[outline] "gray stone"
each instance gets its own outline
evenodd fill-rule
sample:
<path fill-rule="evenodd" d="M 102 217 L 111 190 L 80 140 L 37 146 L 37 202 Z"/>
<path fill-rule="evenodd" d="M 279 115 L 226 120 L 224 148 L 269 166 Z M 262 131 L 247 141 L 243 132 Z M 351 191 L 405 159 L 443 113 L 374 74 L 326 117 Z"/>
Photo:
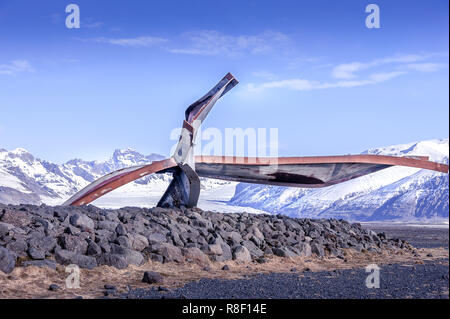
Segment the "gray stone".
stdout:
<path fill-rule="evenodd" d="M 221 255 L 223 254 L 223 250 L 220 244 L 211 244 L 206 247 L 206 252 L 210 255 Z"/>
<path fill-rule="evenodd" d="M 315 254 L 320 257 L 321 257 L 325 256 L 325 252 L 323 246 L 317 243 L 313 242 L 312 244 L 311 242 L 311 252 Z"/>
<path fill-rule="evenodd" d="M 80 237 L 67 234 L 63 234 L 58 237 L 58 242 L 59 244 L 63 249 L 75 252 L 82 254 L 86 254 L 87 248 L 88 248 L 88 244 L 85 239 L 80 238 Z"/>
<path fill-rule="evenodd" d="M 0 237 L 3 237 L 9 234 L 15 227 L 14 225 L 2 222 L 0 222 Z"/>
<path fill-rule="evenodd" d="M 15 264 L 16 258 L 14 254 L 7 249 L 0 246 L 0 270 L 4 273 L 8 274 L 12 272 L 15 266 Z"/>
<path fill-rule="evenodd" d="M 124 269 L 128 267 L 128 263 L 123 255 L 107 253 L 103 253 L 98 259 L 98 264 L 101 265 L 105 265 L 114 267 L 118 269 Z"/>
<path fill-rule="evenodd" d="M 149 246 L 149 242 L 145 236 L 139 234 L 133 233 L 132 234 L 128 234 L 128 236 L 130 240 L 130 245 L 132 249 L 138 251 L 142 251 L 147 247 Z"/>
<path fill-rule="evenodd" d="M 10 224 L 16 227 L 23 227 L 27 226 L 31 223 L 32 219 L 29 215 L 28 213 L 21 211 L 5 210 L 4 214 L 2 215 L 0 220 L 1 222 Z"/>
<path fill-rule="evenodd" d="M 196 263 L 201 265 L 205 264 L 209 264 L 209 259 L 206 254 L 203 253 L 199 248 L 195 247 L 190 247 L 192 248 L 184 248 L 182 249 L 182 253 L 187 260 L 191 260 Z"/>
<path fill-rule="evenodd" d="M 111 247 L 111 253 L 114 254 L 118 254 L 124 256 L 124 257 L 128 264 L 131 264 L 139 266 L 145 263 L 145 259 L 142 254 L 136 251 L 114 244 L 112 244 Z"/>
<path fill-rule="evenodd" d="M 55 253 L 55 258 L 57 262 L 63 265 L 68 265 L 73 264 L 77 265 L 81 268 L 93 269 L 94 268 L 98 265 L 96 260 L 94 257 L 86 256 L 80 254 L 75 252 L 61 249 L 57 249 Z"/>
<path fill-rule="evenodd" d="M 81 229 L 89 229 L 93 230 L 95 225 L 94 221 L 92 219 L 85 215 L 76 213 L 70 217 L 70 223 L 74 226 Z"/>
<path fill-rule="evenodd" d="M 118 236 L 125 236 L 127 233 L 127 231 L 123 224 L 118 224 L 115 230 L 115 232 L 116 232 Z"/>
<path fill-rule="evenodd" d="M 97 261 L 99 265 L 105 265 L 117 268 L 118 269 L 123 269 L 127 268 L 129 264 L 126 260 L 125 256 L 117 254 L 108 253 L 104 253 L 97 257 Z"/>
<path fill-rule="evenodd" d="M 160 255 L 154 253 L 150 253 L 150 255 L 149 256 L 152 261 L 163 263 L 164 262 L 164 258 Z"/>
<path fill-rule="evenodd" d="M 100 221 L 98 224 L 98 229 L 109 230 L 107 231 L 114 232 L 118 224 L 117 222 L 109 221 Z"/>
<path fill-rule="evenodd" d="M 45 251 L 37 248 L 31 247 L 28 250 L 28 255 L 34 260 L 41 260 L 45 259 Z"/>
<path fill-rule="evenodd" d="M 19 239 L 9 243 L 6 247 L 8 249 L 15 253 L 16 255 L 21 256 L 27 251 L 28 246 L 24 239 Z"/>
<path fill-rule="evenodd" d="M 60 287 L 59 286 L 55 284 L 51 284 L 48 289 L 50 291 L 55 291 L 60 290 Z"/>
<path fill-rule="evenodd" d="M 115 243 L 123 247 L 127 248 L 131 248 L 131 244 L 130 239 L 126 236 L 120 235 L 122 236 L 117 237 L 117 240 L 116 238 Z"/>
<path fill-rule="evenodd" d="M 149 244 L 162 243 L 166 243 L 167 241 L 166 236 L 160 233 L 152 233 L 147 237 Z"/>
<path fill-rule="evenodd" d="M 164 243 L 160 244 L 155 244 L 151 246 L 151 252 L 156 253 L 160 255 L 164 258 L 164 262 L 171 262 L 169 261 L 181 262 L 183 261 L 183 257 L 180 248 L 179 248 L 167 243 Z"/>
<path fill-rule="evenodd" d="M 295 257 L 296 255 L 296 254 L 285 247 L 280 247 L 282 248 L 272 248 L 273 254 L 280 257 L 286 257 L 284 258 Z"/>
<path fill-rule="evenodd" d="M 95 242 L 91 241 L 88 245 L 86 253 L 89 256 L 97 256 L 101 254 L 102 252 L 102 251 L 101 247 L 97 244 Z"/>
<path fill-rule="evenodd" d="M 252 258 L 247 248 L 243 246 L 238 246 L 234 248 L 233 253 L 233 259 L 239 262 L 251 262 Z"/>
<path fill-rule="evenodd" d="M 303 242 L 299 244 L 299 246 L 300 256 L 307 257 L 311 256 L 312 252 L 311 247 L 308 243 L 304 242 Z"/>
<path fill-rule="evenodd" d="M 246 240 L 241 244 L 248 249 L 252 258 L 257 258 L 263 255 L 264 255 L 263 251 L 256 246 L 252 241 Z"/>
<path fill-rule="evenodd" d="M 164 278 L 161 274 L 151 271 L 145 271 L 144 274 L 142 281 L 142 282 L 150 284 L 159 283 L 163 283 L 164 279 Z"/>
<path fill-rule="evenodd" d="M 34 266 L 41 268 L 46 267 L 55 270 L 57 265 L 55 261 L 46 259 L 42 260 L 32 260 L 23 262 L 23 267 Z"/>

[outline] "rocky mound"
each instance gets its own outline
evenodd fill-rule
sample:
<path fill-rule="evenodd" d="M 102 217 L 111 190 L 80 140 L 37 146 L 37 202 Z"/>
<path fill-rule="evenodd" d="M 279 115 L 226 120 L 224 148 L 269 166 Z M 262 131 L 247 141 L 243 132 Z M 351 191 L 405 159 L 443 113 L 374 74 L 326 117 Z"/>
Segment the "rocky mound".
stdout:
<path fill-rule="evenodd" d="M 64 265 L 73 264 L 90 269 L 100 265 L 107 265 L 122 269 L 130 264 L 141 265 L 149 259 L 161 262 L 192 262 L 205 263 L 230 260 L 249 262 L 253 260 L 264 263 L 264 255 L 274 255 L 286 257 L 317 255 L 321 257 L 329 255 L 344 259 L 344 249 L 350 248 L 359 251 L 379 252 L 383 249 L 413 249 L 409 244 L 401 240 L 390 240 L 383 234 L 364 229 L 358 224 L 351 224 L 344 220 L 291 218 L 282 215 L 222 214 L 193 209 L 176 210 L 156 208 L 146 209 L 128 207 L 115 210 L 98 208 L 90 205 L 84 207 L 38 206 L 28 205 L 10 206 L 0 205 L 0 270 L 8 274 L 17 266 L 35 265 L 40 266 L 56 267 L 56 262 Z"/>

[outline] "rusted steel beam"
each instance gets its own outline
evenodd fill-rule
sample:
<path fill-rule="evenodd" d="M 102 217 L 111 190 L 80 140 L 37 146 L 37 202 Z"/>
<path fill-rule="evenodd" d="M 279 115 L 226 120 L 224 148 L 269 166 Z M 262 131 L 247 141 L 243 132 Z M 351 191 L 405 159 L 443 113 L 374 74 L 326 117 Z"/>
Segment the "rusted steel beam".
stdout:
<path fill-rule="evenodd" d="M 396 156 L 378 155 L 363 154 L 359 155 L 348 155 L 326 156 L 298 157 L 281 157 L 277 158 L 263 157 L 244 157 L 222 156 L 196 156 L 194 160 L 198 163 L 209 164 L 228 164 L 263 165 L 278 164 L 276 165 L 295 164 L 314 164 L 337 163 L 363 163 L 372 164 L 395 165 L 411 167 L 432 170 L 444 173 L 448 173 L 449 169 L 449 165 L 429 161 L 427 156 L 398 157 Z"/>
<path fill-rule="evenodd" d="M 68 206 L 79 206 L 86 205 L 112 191 L 124 185 L 153 173 L 159 173 L 178 166 L 172 158 L 169 158 L 164 160 L 151 162 L 151 164 L 127 168 L 116 171 L 106 175 L 87 186 L 67 200 L 63 205 Z"/>

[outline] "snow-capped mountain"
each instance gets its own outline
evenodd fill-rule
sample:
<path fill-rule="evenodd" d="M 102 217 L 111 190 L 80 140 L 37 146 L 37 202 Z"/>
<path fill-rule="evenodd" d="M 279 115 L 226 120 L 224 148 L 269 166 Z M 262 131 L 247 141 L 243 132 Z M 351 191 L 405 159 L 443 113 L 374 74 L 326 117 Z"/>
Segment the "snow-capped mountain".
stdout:
<path fill-rule="evenodd" d="M 154 154 L 144 156 L 130 149 L 122 150 L 116 150 L 110 159 L 104 162 L 96 161 L 84 161 L 80 159 L 75 159 L 61 165 L 54 164 L 37 158 L 25 150 L 20 148 L 9 152 L 0 148 L 0 202 L 16 204 L 20 203 L 41 204 L 60 204 L 66 199 L 85 186 L 96 179 L 110 172 L 127 166 L 138 165 L 151 162 L 155 160 L 163 159 L 162 155 Z M 156 180 L 168 182 L 169 176 L 159 175 L 146 177 L 136 182 L 142 185 Z"/>
<path fill-rule="evenodd" d="M 22 203 L 37 204 L 60 205 L 72 195 L 96 179 L 113 171 L 126 167 L 151 163 L 152 161 L 166 158 L 157 154 L 143 155 L 131 149 L 116 150 L 108 161 L 86 161 L 79 159 L 71 160 L 61 165 L 55 164 L 36 158 L 26 150 L 18 148 L 12 151 L 0 150 L 0 202 L 8 204 L 18 204 Z M 171 174 L 151 174 L 117 189 L 94 202 L 98 207 L 113 208 L 127 206 L 151 207 L 155 205 L 169 184 L 172 178 Z M 200 202 L 205 208 L 221 211 L 234 193 L 236 183 L 209 179 L 201 178 L 203 193 Z M 236 208 L 230 207 L 224 211 L 233 212 Z M 249 210 L 254 212 L 258 210 Z"/>
<path fill-rule="evenodd" d="M 343 183 L 324 188 L 314 189 L 304 189 L 273 186 L 267 186 L 241 183 L 237 185 L 235 194 L 231 200 L 231 204 L 251 207 L 275 213 L 280 213 L 298 217 L 331 217 L 362 221 L 440 219 L 449 218 L 449 175 L 431 171 L 405 167 L 392 167 L 387 169 Z M 362 153 L 403 156 L 414 155 L 430 156 L 430 160 L 443 163 L 449 163 L 449 139 L 418 142 L 381 148 L 370 149 Z"/>

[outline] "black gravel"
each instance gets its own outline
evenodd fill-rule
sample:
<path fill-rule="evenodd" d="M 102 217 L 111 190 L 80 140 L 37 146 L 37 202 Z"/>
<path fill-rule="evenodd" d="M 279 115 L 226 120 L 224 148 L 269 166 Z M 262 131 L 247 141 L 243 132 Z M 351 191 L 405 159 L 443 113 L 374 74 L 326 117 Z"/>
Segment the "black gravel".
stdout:
<path fill-rule="evenodd" d="M 364 269 L 359 269 L 327 272 L 277 273 L 255 275 L 247 279 L 230 280 L 202 279 L 197 282 L 192 282 L 181 288 L 164 292 L 160 291 L 156 288 L 148 289 L 139 289 L 131 291 L 121 296 L 122 298 L 143 299 L 175 298 L 198 299 L 265 299 L 269 298 L 280 299 L 326 299 L 330 298 L 375 299 L 417 298 L 424 299 L 434 299 L 438 298 L 448 299 L 449 283 L 449 275 L 448 260 L 435 262 L 431 262 L 421 265 L 401 265 L 397 264 L 382 266 L 380 272 L 380 288 L 367 289 L 365 282 L 368 275 Z"/>
<path fill-rule="evenodd" d="M 433 248 L 442 247 L 449 248 L 449 227 L 441 228 L 426 226 L 412 226 L 380 224 L 374 224 L 363 224 L 364 228 L 370 229 L 376 232 L 384 232 L 389 237 L 399 238 L 408 242 L 418 248 Z"/>

